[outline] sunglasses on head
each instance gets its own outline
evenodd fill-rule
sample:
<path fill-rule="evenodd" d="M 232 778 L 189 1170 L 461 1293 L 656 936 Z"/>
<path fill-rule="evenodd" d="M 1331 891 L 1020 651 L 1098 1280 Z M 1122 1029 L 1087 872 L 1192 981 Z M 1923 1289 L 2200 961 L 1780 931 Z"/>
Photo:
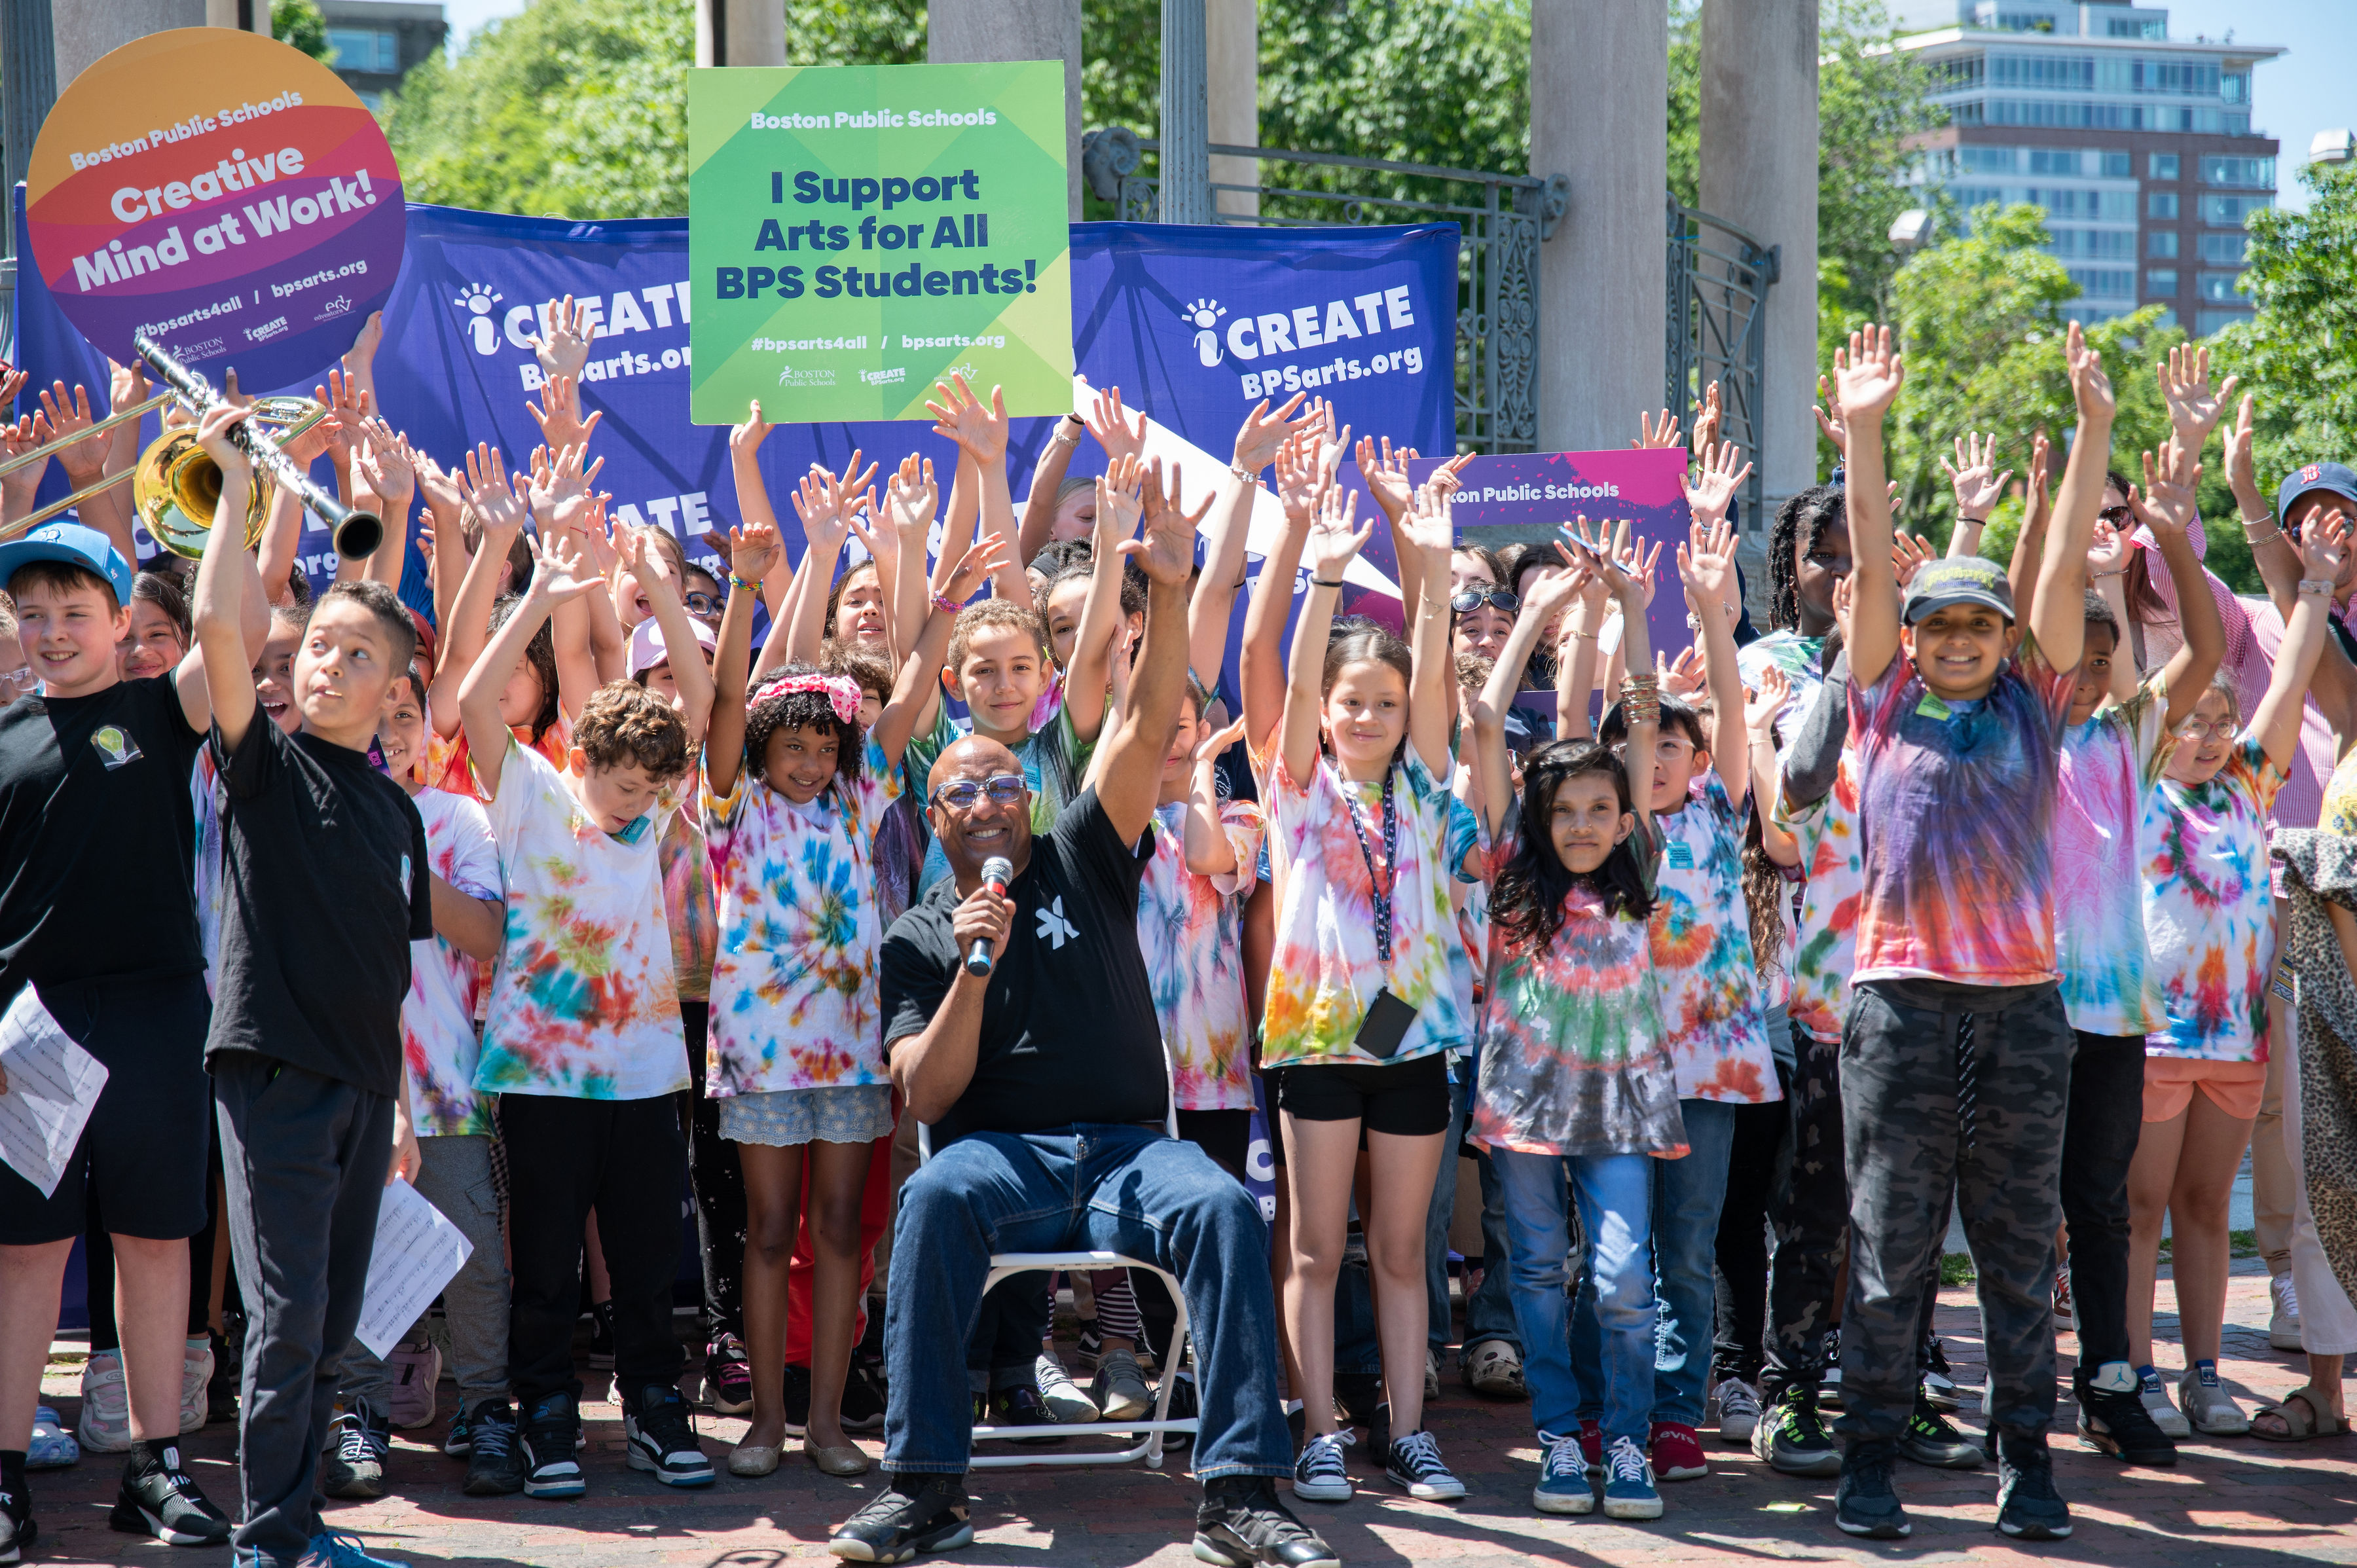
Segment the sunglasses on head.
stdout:
<path fill-rule="evenodd" d="M 1467 613 L 1486 603 L 1499 610 L 1510 614 L 1518 611 L 1521 600 L 1514 593 L 1493 585 L 1472 584 L 1456 592 L 1449 601 L 1452 611 L 1461 614 Z"/>
<path fill-rule="evenodd" d="M 1028 791 L 1028 780 L 1022 775 L 996 775 L 985 780 L 959 779 L 945 784 L 933 792 L 932 802 L 961 811 L 968 811 L 978 805 L 985 793 L 995 803 L 1010 804 L 1020 800 Z"/>

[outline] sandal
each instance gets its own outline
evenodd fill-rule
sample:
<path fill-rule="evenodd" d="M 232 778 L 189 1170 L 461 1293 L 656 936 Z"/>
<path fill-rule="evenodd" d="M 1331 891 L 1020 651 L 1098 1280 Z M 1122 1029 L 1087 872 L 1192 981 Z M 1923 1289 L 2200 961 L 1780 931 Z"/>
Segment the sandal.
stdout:
<path fill-rule="evenodd" d="M 2328 1434 L 2322 1398 L 2311 1385 L 2304 1385 L 2286 1395 L 2278 1404 L 2261 1407 L 2256 1415 L 2276 1415 L 2283 1421 L 2287 1431 L 2278 1433 L 2264 1430 L 2254 1422 L 2249 1434 L 2263 1440 L 2274 1442 L 2299 1442 Z M 2345 1416 L 2337 1418 L 2329 1432 L 2344 1434 L 2351 1431 L 2351 1423 Z"/>

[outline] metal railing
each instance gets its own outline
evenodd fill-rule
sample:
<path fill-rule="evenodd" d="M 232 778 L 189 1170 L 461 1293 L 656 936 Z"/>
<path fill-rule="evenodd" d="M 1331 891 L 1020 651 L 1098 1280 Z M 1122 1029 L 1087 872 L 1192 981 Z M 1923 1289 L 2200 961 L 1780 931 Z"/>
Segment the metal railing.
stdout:
<path fill-rule="evenodd" d="M 1779 282 L 1781 246 L 1763 246 L 1749 232 L 1710 214 L 1683 206 L 1673 196 L 1667 203 L 1667 302 L 1664 402 L 1684 419 L 1711 381 L 1719 381 L 1724 411 L 1721 438 L 1733 440 L 1755 464 L 1741 493 L 1740 517 L 1746 532 L 1764 525 L 1764 480 L 1760 467 L 1761 376 L 1765 331 L 1764 307 L 1768 288 Z"/>
<path fill-rule="evenodd" d="M 1213 203 L 1222 208 L 1244 205 L 1222 199 L 1240 193 L 1255 199 L 1257 212 L 1219 210 L 1216 222 L 1242 226 L 1338 227 L 1373 224 L 1453 223 L 1460 231 L 1455 363 L 1456 432 L 1459 449 L 1491 453 L 1534 451 L 1537 443 L 1538 247 L 1566 209 L 1563 191 L 1542 178 L 1315 153 L 1213 144 L 1214 159 L 1253 159 L 1260 183 L 1212 182 Z M 1085 137 L 1084 169 L 1091 189 L 1124 220 L 1155 222 L 1159 215 L 1158 181 L 1146 167 L 1159 144 L 1114 126 Z"/>

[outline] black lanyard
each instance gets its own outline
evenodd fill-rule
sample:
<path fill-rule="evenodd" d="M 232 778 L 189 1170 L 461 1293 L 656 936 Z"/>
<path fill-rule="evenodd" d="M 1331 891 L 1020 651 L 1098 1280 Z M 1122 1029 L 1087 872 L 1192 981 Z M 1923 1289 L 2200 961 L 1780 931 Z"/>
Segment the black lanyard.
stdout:
<path fill-rule="evenodd" d="M 1346 800 L 1346 809 L 1369 873 L 1374 926 L 1380 961 L 1387 966 L 1393 959 L 1393 890 L 1397 879 L 1397 822 L 1394 796 L 1395 768 L 1387 768 L 1382 796 L 1383 829 L 1386 864 L 1392 886 L 1388 886 L 1377 877 L 1371 843 L 1360 820 L 1355 790 Z"/>

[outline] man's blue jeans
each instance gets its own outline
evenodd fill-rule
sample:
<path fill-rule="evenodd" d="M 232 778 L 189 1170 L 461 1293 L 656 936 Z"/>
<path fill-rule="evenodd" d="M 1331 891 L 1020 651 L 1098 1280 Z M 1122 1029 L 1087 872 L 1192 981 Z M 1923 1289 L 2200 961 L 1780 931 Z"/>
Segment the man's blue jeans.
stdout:
<path fill-rule="evenodd" d="M 891 1473 L 963 1474 L 969 1467 L 972 1419 L 965 1356 L 993 1253 L 1103 1249 L 1156 1263 L 1178 1278 L 1189 1313 L 1201 1405 L 1193 1466 L 1199 1479 L 1291 1474 L 1292 1447 L 1276 1391 L 1279 1369 L 1265 1225 L 1249 1194 L 1198 1146 L 1136 1125 L 1080 1124 L 1038 1134 L 972 1133 L 934 1155 L 902 1188 L 886 1318 L 889 1390 L 884 1467 Z"/>
<path fill-rule="evenodd" d="M 1653 1160 L 1641 1154 L 1570 1157 L 1494 1149 L 1491 1153 L 1504 1202 L 1511 1261 L 1511 1302 L 1521 1329 L 1524 1371 L 1536 1430 L 1558 1436 L 1576 1433 L 1583 1404 L 1601 1409 L 1606 1436 L 1647 1440 L 1653 1396 L 1655 1311 L 1649 1237 Z M 1594 1356 L 1592 1364 L 1575 1373 L 1566 1283 L 1570 1204 L 1576 1199 L 1587 1249 L 1586 1276 L 1601 1283 L 1602 1335 L 1595 1327 L 1599 1306 L 1593 1290 L 1580 1309 Z"/>
<path fill-rule="evenodd" d="M 1704 1413 L 1715 1347 L 1715 1249 L 1734 1136 L 1735 1106 L 1688 1097 L 1679 1101 L 1691 1151 L 1676 1160 L 1646 1158 L 1652 1176 L 1652 1236 L 1660 1305 L 1652 1420 L 1698 1427 Z M 1595 1316 L 1595 1283 L 1584 1282 L 1573 1319 L 1573 1352 L 1585 1389 L 1594 1389 L 1600 1358 Z M 1584 1402 L 1582 1415 L 1595 1415 L 1601 1407 L 1592 1392 Z"/>
<path fill-rule="evenodd" d="M 1443 1155 L 1427 1216 L 1428 1347 L 1437 1355 L 1450 1343 L 1452 1325 L 1447 1260 L 1458 1185 L 1458 1154 L 1469 1111 L 1468 1086 L 1479 1058 L 1469 1058 L 1455 1062 L 1450 1080 L 1451 1122 L 1444 1136 Z M 1481 1219 L 1485 1270 L 1480 1287 L 1467 1298 L 1463 1353 L 1487 1341 L 1499 1341 L 1521 1349 L 1519 1328 L 1510 1300 L 1508 1260 L 1510 1251 L 1498 1182 L 1488 1155 L 1476 1155 L 1484 1205 Z"/>

